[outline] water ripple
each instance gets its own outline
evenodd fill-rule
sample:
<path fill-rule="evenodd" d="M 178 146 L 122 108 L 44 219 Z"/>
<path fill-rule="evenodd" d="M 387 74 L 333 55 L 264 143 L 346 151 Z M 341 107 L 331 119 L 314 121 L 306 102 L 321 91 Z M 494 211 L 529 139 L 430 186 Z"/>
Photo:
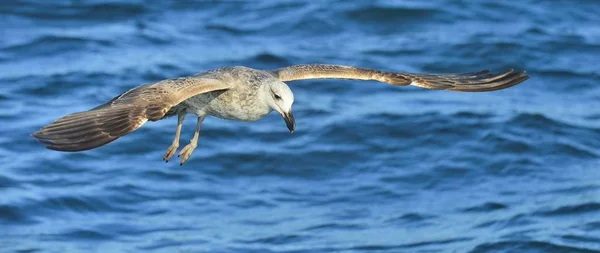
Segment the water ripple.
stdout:
<path fill-rule="evenodd" d="M 509 207 L 506 205 L 501 203 L 491 202 L 487 202 L 480 205 L 464 209 L 465 212 L 489 212 L 499 210 L 506 209 Z"/>
<path fill-rule="evenodd" d="M 0 26 L 5 36 L 0 41 L 0 171 L 0 248 L 7 252 L 138 252 L 598 252 L 600 248 L 600 184 L 600 115 L 594 106 L 600 101 L 598 61 L 600 38 L 598 4 L 592 0 L 581 0 L 574 4 L 563 1 L 407 1 L 368 2 L 272 1 L 250 2 L 206 1 L 157 2 L 110 0 L 60 1 L 6 0 L 0 7 Z M 277 113 L 253 123 L 206 119 L 200 143 L 186 166 L 160 160 L 173 137 L 176 119 L 147 123 L 139 130 L 99 149 L 78 153 L 61 153 L 44 149 L 29 134 L 65 114 L 91 108 L 137 85 L 178 76 L 184 76 L 231 64 L 267 69 L 314 62 L 341 64 L 410 72 L 456 72 L 481 70 L 526 69 L 532 79 L 511 89 L 487 93 L 459 93 L 345 80 L 310 80 L 288 83 L 297 96 L 293 107 L 299 129 L 291 136 Z M 190 115 L 183 124 L 182 145 L 190 138 L 196 121 Z"/>
<path fill-rule="evenodd" d="M 51 56 L 57 54 L 63 54 L 72 51 L 91 50 L 95 50 L 96 47 L 109 47 L 113 45 L 111 41 L 77 37 L 72 37 L 53 35 L 48 35 L 44 36 L 38 37 L 33 40 L 19 43 L 21 44 L 12 45 L 2 48 L 2 49 L 6 55 L 7 59 L 25 57 L 25 56 L 36 57 Z"/>
<path fill-rule="evenodd" d="M 76 20 L 79 22 L 87 20 L 100 21 L 104 21 L 127 18 L 145 13 L 147 9 L 145 5 L 132 3 L 101 3 L 89 4 L 85 3 L 75 4 L 69 4 L 49 2 L 38 2 L 34 4 L 25 5 L 9 1 L 9 4 L 5 5 L 0 9 L 0 13 L 23 16 L 37 20 Z"/>
<path fill-rule="evenodd" d="M 583 253 L 596 253 L 600 251 L 576 247 L 554 244 L 554 243 L 539 241 L 502 241 L 500 242 L 483 244 L 478 246 L 469 253 L 477 253 L 500 252 L 512 251 L 523 252 L 537 252 L 560 253 L 564 252 Z"/>
<path fill-rule="evenodd" d="M 600 203 L 594 202 L 590 202 L 588 203 L 582 203 L 582 204 L 562 206 L 555 209 L 545 211 L 541 211 L 537 212 L 538 215 L 547 216 L 570 215 L 579 215 L 592 212 L 600 212 Z"/>

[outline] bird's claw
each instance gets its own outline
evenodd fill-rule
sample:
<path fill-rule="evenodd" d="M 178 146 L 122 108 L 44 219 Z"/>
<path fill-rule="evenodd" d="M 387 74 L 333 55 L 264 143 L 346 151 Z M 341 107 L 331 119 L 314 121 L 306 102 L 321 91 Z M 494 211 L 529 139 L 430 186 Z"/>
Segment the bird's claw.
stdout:
<path fill-rule="evenodd" d="M 175 154 L 179 145 L 177 144 L 172 144 L 167 150 L 163 157 L 163 160 L 166 162 L 168 162 Z"/>
<path fill-rule="evenodd" d="M 187 145 L 180 151 L 180 152 L 178 156 L 182 158 L 181 159 L 180 166 L 184 164 L 189 158 L 197 146 L 191 143 Z"/>

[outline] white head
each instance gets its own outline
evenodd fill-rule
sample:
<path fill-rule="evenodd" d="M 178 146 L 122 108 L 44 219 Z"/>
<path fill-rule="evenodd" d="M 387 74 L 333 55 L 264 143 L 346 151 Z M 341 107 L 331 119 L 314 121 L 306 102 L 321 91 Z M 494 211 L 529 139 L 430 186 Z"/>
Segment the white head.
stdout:
<path fill-rule="evenodd" d="M 294 101 L 294 96 L 292 92 L 288 86 L 284 83 L 278 80 L 267 84 L 263 90 L 263 99 L 267 104 L 270 108 L 278 112 L 283 118 L 286 123 L 288 129 L 293 133 L 295 129 L 295 121 L 292 112 L 292 105 Z"/>

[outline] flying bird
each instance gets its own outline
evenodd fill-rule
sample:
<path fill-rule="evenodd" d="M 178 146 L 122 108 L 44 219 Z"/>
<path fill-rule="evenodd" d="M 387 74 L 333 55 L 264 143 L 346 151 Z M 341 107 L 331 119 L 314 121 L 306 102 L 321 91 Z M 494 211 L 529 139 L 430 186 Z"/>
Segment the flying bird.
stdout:
<path fill-rule="evenodd" d="M 138 86 L 115 97 L 106 103 L 86 111 L 69 114 L 55 121 L 32 134 L 40 143 L 53 150 L 73 152 L 87 150 L 102 146 L 134 131 L 148 121 L 158 121 L 174 115 L 178 118 L 174 140 L 163 156 L 164 161 L 168 162 L 175 154 L 179 146 L 182 124 L 187 113 L 197 115 L 197 122 L 193 138 L 179 153 L 181 166 L 189 159 L 192 153 L 196 149 L 203 120 L 208 116 L 241 121 L 256 121 L 273 111 L 278 112 L 283 118 L 290 132 L 295 131 L 295 121 L 292 111 L 294 95 L 288 86 L 283 82 L 310 79 L 340 79 L 373 80 L 397 86 L 406 86 L 411 85 L 429 89 L 469 92 L 479 92 L 499 90 L 514 86 L 528 79 L 524 71 L 516 72 L 511 70 L 498 74 L 493 74 L 486 70 L 472 73 L 446 74 L 422 74 L 391 72 L 347 66 L 323 64 L 309 64 L 305 65 L 295 65 L 274 70 L 260 70 L 240 66 L 220 68 L 186 77 L 175 78 Z"/>

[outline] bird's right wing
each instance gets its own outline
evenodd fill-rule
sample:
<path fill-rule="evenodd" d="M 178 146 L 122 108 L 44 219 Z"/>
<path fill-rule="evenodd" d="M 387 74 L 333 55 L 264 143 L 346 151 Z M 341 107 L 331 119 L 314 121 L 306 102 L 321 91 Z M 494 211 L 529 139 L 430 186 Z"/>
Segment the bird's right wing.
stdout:
<path fill-rule="evenodd" d="M 373 80 L 399 86 L 414 85 L 422 88 L 470 92 L 492 91 L 507 88 L 518 84 L 528 79 L 524 71 L 516 72 L 509 70 L 503 73 L 497 74 L 492 74 L 487 70 L 479 72 L 469 73 L 447 74 L 420 74 L 412 73 L 392 72 L 348 66 L 324 64 L 309 64 L 305 65 L 295 65 L 278 69 L 271 71 L 273 75 L 283 82 L 290 81 L 312 79 L 343 79 L 366 80 Z"/>
<path fill-rule="evenodd" d="M 203 93 L 219 90 L 229 89 L 231 86 L 220 80 L 197 77 L 186 77 L 182 78 L 164 80 L 156 83 L 142 85 L 132 89 L 116 97 L 104 104 L 87 111 L 79 112 L 67 115 L 44 127 L 39 131 L 32 134 L 40 142 L 50 149 L 62 151 L 79 151 L 91 149 L 104 145 L 120 137 L 132 132 L 149 120 L 154 121 L 162 119 L 172 107 L 193 96 Z"/>

